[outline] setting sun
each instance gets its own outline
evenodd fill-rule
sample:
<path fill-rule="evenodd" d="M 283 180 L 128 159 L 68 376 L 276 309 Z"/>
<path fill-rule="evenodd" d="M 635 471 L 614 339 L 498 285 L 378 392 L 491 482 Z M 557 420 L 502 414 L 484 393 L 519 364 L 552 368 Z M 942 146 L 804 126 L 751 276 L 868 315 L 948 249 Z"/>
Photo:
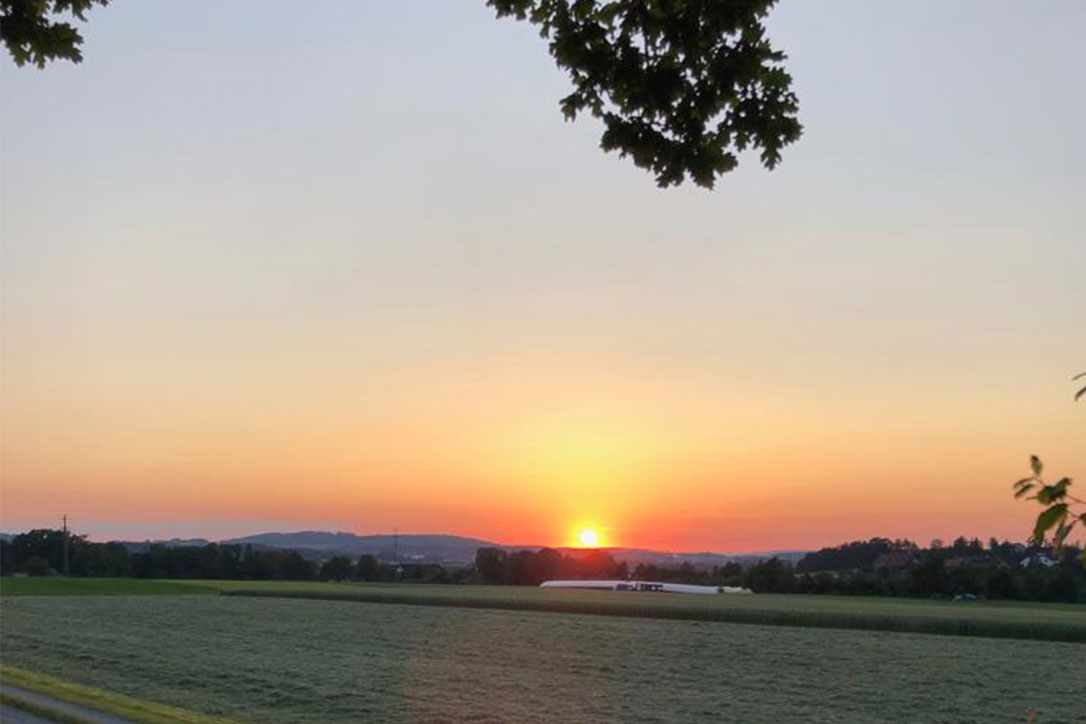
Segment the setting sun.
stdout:
<path fill-rule="evenodd" d="M 594 528 L 587 527 L 580 530 L 577 536 L 578 543 L 583 547 L 593 548 L 600 545 L 600 537 L 598 533 Z"/>

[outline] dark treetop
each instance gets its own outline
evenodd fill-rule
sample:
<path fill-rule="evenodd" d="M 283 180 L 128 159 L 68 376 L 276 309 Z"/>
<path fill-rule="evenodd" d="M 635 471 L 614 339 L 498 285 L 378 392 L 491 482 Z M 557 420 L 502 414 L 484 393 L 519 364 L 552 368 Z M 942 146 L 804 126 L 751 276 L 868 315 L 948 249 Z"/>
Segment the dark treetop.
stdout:
<path fill-rule="evenodd" d="M 22 66 L 30 62 L 43 69 L 49 60 L 64 59 L 79 63 L 82 59 L 80 48 L 82 36 L 70 23 L 58 20 L 57 16 L 68 13 L 80 20 L 86 20 L 84 13 L 96 4 L 105 6 L 109 0 L 0 0 L 0 37 L 17 65 Z"/>
<path fill-rule="evenodd" d="M 717 177 L 737 167 L 737 152 L 759 148 L 762 164 L 771 169 L 780 161 L 781 149 L 799 138 L 803 129 L 797 119 L 798 99 L 791 89 L 791 76 L 780 66 L 786 55 L 773 49 L 765 34 L 763 20 L 777 0 L 487 0 L 500 16 L 513 16 L 537 24 L 559 66 L 568 71 L 575 90 L 561 101 L 562 112 L 571 120 L 586 111 L 603 120 L 605 128 L 600 147 L 632 158 L 635 164 L 652 172 L 661 187 L 680 184 L 688 177 L 700 186 L 712 187 Z"/>

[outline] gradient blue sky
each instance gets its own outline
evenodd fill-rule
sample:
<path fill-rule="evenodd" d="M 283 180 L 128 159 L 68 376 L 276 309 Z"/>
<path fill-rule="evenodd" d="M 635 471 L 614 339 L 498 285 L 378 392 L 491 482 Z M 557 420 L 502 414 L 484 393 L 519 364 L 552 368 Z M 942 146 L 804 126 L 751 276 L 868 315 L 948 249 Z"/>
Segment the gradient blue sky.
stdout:
<path fill-rule="evenodd" d="M 559 543 L 581 524 L 596 524 L 616 544 L 695 549 L 805 548 L 870 535 L 1024 537 L 1033 510 L 1009 499 L 1008 488 L 1035 451 L 1059 474 L 1086 476 L 1086 404 L 1073 405 L 1070 375 L 1086 369 L 1086 88 L 1083 2 L 783 2 L 770 19 L 771 39 L 789 54 L 806 132 L 774 173 L 748 159 L 712 193 L 692 187 L 663 191 L 630 163 L 599 151 L 597 123 L 564 123 L 556 105 L 568 86 L 531 26 L 496 19 L 482 3 L 117 2 L 90 14 L 83 64 L 18 69 L 2 61 L 3 480 L 0 513 L 5 531 L 52 524 L 63 510 L 93 536 L 224 535 L 301 527 L 458 532 L 512 542 Z"/>

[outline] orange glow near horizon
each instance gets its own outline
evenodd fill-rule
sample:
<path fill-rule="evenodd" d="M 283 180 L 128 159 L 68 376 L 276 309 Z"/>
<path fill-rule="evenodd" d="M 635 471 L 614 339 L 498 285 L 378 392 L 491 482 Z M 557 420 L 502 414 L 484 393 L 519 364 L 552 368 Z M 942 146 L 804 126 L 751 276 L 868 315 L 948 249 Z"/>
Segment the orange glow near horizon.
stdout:
<path fill-rule="evenodd" d="M 1049 468 L 1074 479 L 1086 464 L 1080 437 L 1080 412 L 1057 380 L 1036 396 L 990 395 L 991 378 L 976 384 L 972 369 L 921 389 L 888 387 L 884 379 L 853 370 L 824 370 L 818 385 L 782 379 L 732 360 L 721 370 L 676 372 L 616 356 L 593 360 L 543 349 L 442 349 L 433 357 L 401 359 L 386 348 L 344 351 L 371 375 L 318 355 L 319 336 L 281 356 L 259 357 L 220 331 L 200 328 L 204 345 L 217 356 L 191 355 L 151 328 L 137 345 L 126 338 L 93 366 L 71 350 L 59 349 L 44 374 L 32 355 L 5 351 L 1 502 L 4 532 L 56 524 L 58 499 L 81 531 L 98 538 L 193 537 L 304 529 L 346 530 L 364 534 L 392 530 L 464 535 L 510 545 L 587 546 L 578 536 L 585 527 L 597 532 L 596 547 L 623 546 L 677 551 L 807 549 L 873 536 L 908 537 L 924 545 L 935 537 L 1025 538 L 1035 512 L 1006 492 L 1037 450 Z M 265 350 L 279 343 L 250 328 Z M 1012 421 L 1027 417 L 1039 421 L 1026 430 Z M 965 390 L 946 403 L 951 383 Z"/>
<path fill-rule="evenodd" d="M 290 375 L 268 362 L 262 379 L 237 380 L 212 417 L 190 402 L 199 389 L 158 384 L 139 366 L 124 380 L 106 379 L 89 386 L 42 382 L 26 373 L 23 387 L 6 387 L 2 500 L 5 533 L 55 524 L 59 499 L 78 530 L 95 538 L 224 537 L 274 530 L 339 530 L 366 534 L 390 531 L 465 535 L 503 544 L 731 551 L 814 548 L 872 536 L 908 537 L 922 544 L 959 535 L 1022 539 L 1036 513 L 1005 492 L 1034 449 L 1043 451 L 1046 467 L 1074 477 L 1084 462 L 1081 447 L 1048 401 L 1033 403 L 1039 423 L 1028 438 L 1004 421 L 1033 408 L 1024 402 L 1003 410 L 992 403 L 958 411 L 955 425 L 930 422 L 929 405 L 889 394 L 842 396 L 831 417 L 798 390 L 760 386 L 756 392 L 706 384 L 695 395 L 688 385 L 615 364 L 607 374 L 583 372 L 575 384 L 553 370 L 574 368 L 574 362 L 546 360 L 517 369 L 476 361 L 480 380 L 466 387 L 457 373 L 394 369 L 384 390 L 347 376 Z M 939 494 L 953 480 L 968 480 L 957 498 Z M 133 391 L 106 404 L 103 390 L 117 387 Z M 154 427 L 141 422 L 152 401 L 159 407 Z M 322 396 L 318 384 L 346 392 Z M 985 445 L 1001 453 L 975 452 Z"/>

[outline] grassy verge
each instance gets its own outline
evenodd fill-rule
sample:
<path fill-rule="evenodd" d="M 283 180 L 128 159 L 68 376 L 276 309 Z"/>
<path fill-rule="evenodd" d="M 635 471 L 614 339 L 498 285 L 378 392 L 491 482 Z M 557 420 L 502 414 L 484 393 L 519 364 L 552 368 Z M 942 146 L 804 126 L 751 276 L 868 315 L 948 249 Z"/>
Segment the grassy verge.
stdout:
<path fill-rule="evenodd" d="M 161 704 L 145 701 L 14 667 L 5 665 L 0 667 L 0 680 L 4 683 L 51 697 L 66 702 L 141 724 L 239 724 L 235 721 L 201 714 Z M 87 724 L 88 719 L 14 696 L 4 696 L 5 703 L 65 724 Z"/>
<path fill-rule="evenodd" d="M 691 601 L 680 602 L 653 593 L 654 599 L 624 594 L 611 594 L 606 598 L 536 598 L 494 595 L 490 592 L 476 596 L 413 592 L 405 588 L 395 591 L 359 588 L 354 590 L 256 589 L 223 589 L 221 595 L 234 596 L 315 599 L 319 600 L 551 612 L 641 618 L 705 621 L 816 628 L 846 629 L 1086 643 L 1086 611 L 1080 622 L 1021 619 L 970 618 L 961 616 L 909 615 L 907 607 L 890 613 L 759 607 L 757 597 L 751 597 L 746 605 L 720 605 L 714 600 L 701 605 Z"/>
<path fill-rule="evenodd" d="M 8 577 L 3 577 L 0 581 L 0 596 L 84 595 L 164 595 L 207 594 L 214 593 L 216 589 L 210 586 L 195 583 L 125 578 Z"/>

